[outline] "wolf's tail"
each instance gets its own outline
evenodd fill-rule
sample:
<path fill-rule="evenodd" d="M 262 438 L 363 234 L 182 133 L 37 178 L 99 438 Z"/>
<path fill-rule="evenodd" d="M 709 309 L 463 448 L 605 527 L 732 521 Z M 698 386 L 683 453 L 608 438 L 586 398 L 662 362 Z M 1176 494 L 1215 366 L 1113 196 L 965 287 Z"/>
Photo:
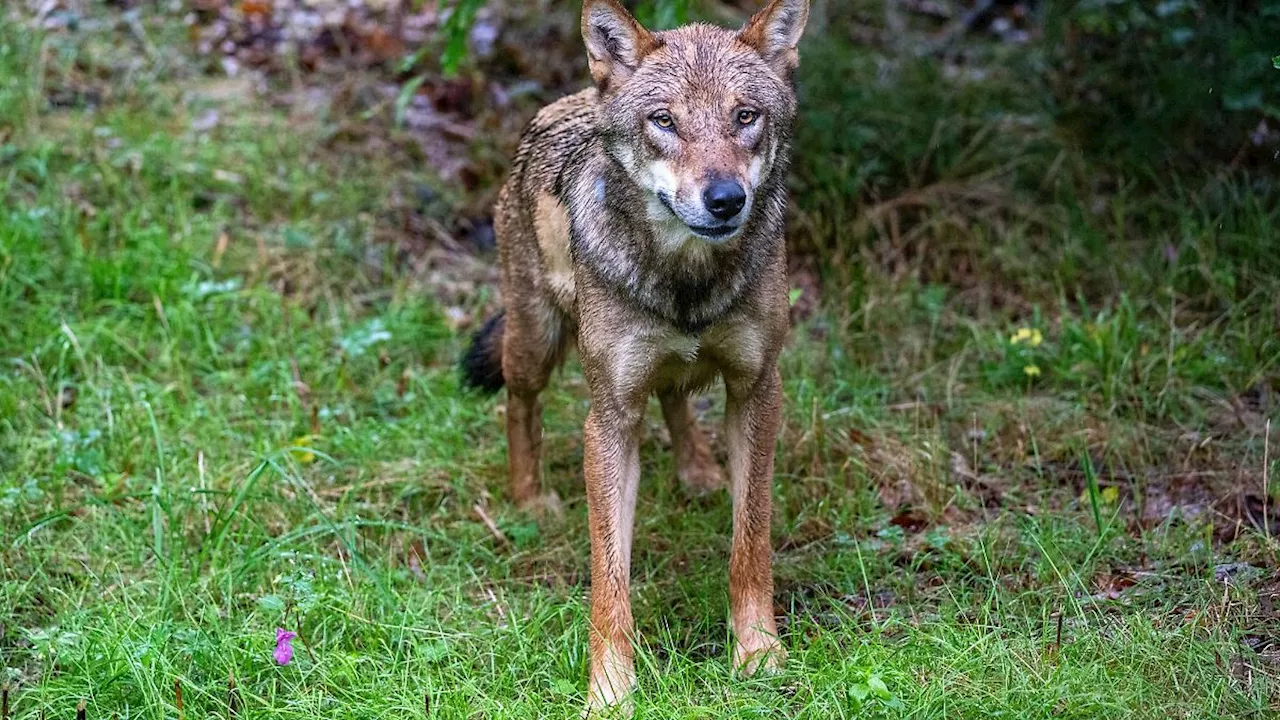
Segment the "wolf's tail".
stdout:
<path fill-rule="evenodd" d="M 505 312 L 501 312 L 486 321 L 473 337 L 470 347 L 460 362 L 464 384 L 487 393 L 497 393 L 504 385 L 504 378 L 502 369 L 503 339 L 505 323 Z"/>

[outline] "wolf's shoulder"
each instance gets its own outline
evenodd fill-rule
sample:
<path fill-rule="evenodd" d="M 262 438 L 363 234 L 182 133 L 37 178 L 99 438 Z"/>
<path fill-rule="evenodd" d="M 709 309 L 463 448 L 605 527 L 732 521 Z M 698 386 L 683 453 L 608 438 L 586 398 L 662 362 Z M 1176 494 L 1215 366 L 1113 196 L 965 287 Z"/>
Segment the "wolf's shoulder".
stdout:
<path fill-rule="evenodd" d="M 563 97 L 543 107 L 536 115 L 529 125 L 529 130 L 567 124 L 581 123 L 594 126 L 598 114 L 599 98 L 597 88 L 589 87 L 577 92 Z"/>
<path fill-rule="evenodd" d="M 594 132 L 598 116 L 598 94 L 595 88 L 589 88 L 561 98 L 542 108 L 527 125 L 521 137 L 518 154 L 544 153 L 570 148 L 566 143 L 580 142 Z"/>
<path fill-rule="evenodd" d="M 544 192 L 555 192 L 560 177 L 568 165 L 581 158 L 583 151 L 592 146 L 591 140 L 596 133 L 599 97 L 596 88 L 589 88 L 560 99 L 542 108 L 529 123 L 522 134 L 513 165 L 513 176 L 517 178 L 521 188 L 531 196 Z"/>

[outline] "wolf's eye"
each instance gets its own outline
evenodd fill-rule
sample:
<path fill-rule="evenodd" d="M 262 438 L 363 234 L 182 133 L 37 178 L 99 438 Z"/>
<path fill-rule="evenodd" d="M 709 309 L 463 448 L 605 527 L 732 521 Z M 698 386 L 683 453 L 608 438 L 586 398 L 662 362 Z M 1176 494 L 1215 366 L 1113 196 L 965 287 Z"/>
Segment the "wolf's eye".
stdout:
<path fill-rule="evenodd" d="M 749 126 L 755 123 L 759 117 L 759 113 L 753 110 L 745 109 L 737 111 L 737 121 L 740 126 Z"/>
<path fill-rule="evenodd" d="M 666 130 L 670 130 L 674 128 L 674 120 L 670 114 L 664 111 L 660 111 L 653 114 L 650 118 L 653 123 L 660 128 Z"/>

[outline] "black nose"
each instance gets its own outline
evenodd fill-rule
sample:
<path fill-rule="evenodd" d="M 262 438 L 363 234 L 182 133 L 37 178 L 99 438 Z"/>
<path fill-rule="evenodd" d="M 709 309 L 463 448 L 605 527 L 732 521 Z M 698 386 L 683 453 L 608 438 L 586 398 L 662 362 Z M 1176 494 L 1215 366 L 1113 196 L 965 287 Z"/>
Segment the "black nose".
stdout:
<path fill-rule="evenodd" d="M 720 220 L 728 220 L 736 216 L 744 207 L 746 200 L 746 195 L 742 186 L 734 180 L 718 180 L 712 182 L 703 192 L 703 202 L 708 211 L 716 218 Z"/>

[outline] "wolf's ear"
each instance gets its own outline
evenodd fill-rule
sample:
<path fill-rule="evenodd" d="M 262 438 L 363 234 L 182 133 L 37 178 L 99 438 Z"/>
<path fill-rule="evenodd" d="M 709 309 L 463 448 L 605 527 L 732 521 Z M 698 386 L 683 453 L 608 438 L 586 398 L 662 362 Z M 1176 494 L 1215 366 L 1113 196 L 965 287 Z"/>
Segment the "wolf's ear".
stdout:
<path fill-rule="evenodd" d="M 807 22 L 809 13 L 809 0 L 772 0 L 769 5 L 752 17 L 738 35 L 739 40 L 752 47 L 784 78 L 791 78 L 799 63 L 797 47 Z"/>
<path fill-rule="evenodd" d="M 585 0 L 581 23 L 592 75 L 602 92 L 612 85 L 625 81 L 635 70 L 643 58 L 659 45 L 659 41 L 648 31 L 616 0 Z"/>

